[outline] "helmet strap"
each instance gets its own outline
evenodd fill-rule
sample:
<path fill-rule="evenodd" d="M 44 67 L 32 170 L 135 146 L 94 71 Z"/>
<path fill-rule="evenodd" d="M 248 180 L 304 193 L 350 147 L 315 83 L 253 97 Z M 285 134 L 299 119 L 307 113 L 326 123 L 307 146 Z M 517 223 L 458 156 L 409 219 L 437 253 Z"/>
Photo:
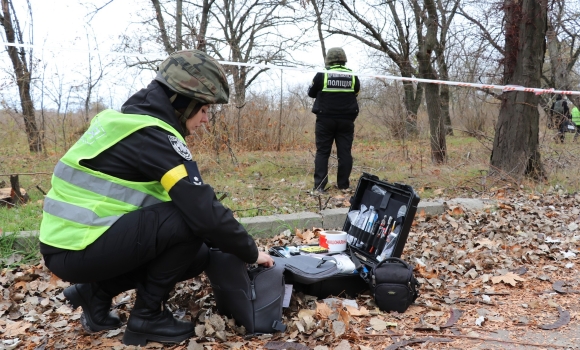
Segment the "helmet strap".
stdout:
<path fill-rule="evenodd" d="M 173 94 L 169 99 L 171 104 L 175 101 L 178 95 L 177 94 Z M 178 110 L 174 108 L 174 113 L 179 120 L 182 114 L 182 113 L 178 111 Z"/>
<path fill-rule="evenodd" d="M 194 109 L 198 102 L 199 101 L 193 100 L 191 100 L 181 117 L 181 120 L 184 124 L 186 120 L 189 119 L 190 115 Z"/>
<path fill-rule="evenodd" d="M 178 115 L 178 117 L 185 132 L 185 136 L 189 135 L 189 132 L 186 126 L 186 122 L 194 109 L 198 103 L 198 101 L 192 99 L 189 103 L 182 115 Z M 180 113 L 177 111 L 176 109 L 176 113 Z"/>

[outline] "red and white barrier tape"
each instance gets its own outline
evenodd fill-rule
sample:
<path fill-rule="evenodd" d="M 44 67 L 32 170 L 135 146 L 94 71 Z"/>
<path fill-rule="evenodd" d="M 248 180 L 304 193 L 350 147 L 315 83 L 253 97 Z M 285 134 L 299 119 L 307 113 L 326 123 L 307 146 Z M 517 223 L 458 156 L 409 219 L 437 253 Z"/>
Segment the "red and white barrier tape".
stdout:
<path fill-rule="evenodd" d="M 485 84 L 448 81 L 429 79 L 402 77 L 398 76 L 386 75 L 369 74 L 353 72 L 343 72 L 331 71 L 335 74 L 356 75 L 360 77 L 378 78 L 382 79 L 402 81 L 407 81 L 415 83 L 431 83 L 445 85 L 495 90 L 499 90 L 503 92 L 515 91 L 532 92 L 537 95 L 546 94 L 580 95 L 580 91 L 571 91 L 551 89 L 532 88 L 515 85 L 507 85 Z M 326 70 L 304 68 L 281 66 L 269 64 L 264 64 L 244 63 L 225 61 L 217 61 L 223 65 L 232 65 L 271 69 L 288 70 L 317 73 L 320 72 L 329 72 Z M 117 56 L 134 57 L 149 57 L 161 60 L 166 56 L 164 55 L 151 54 L 129 53 L 107 52 L 99 51 L 104 54 L 109 54 Z M 0 42 L 0 45 L 29 48 L 40 47 L 39 45 L 19 44 L 4 42 Z M 89 52 L 86 50 L 56 48 L 54 49 L 62 50 L 84 52 Z"/>

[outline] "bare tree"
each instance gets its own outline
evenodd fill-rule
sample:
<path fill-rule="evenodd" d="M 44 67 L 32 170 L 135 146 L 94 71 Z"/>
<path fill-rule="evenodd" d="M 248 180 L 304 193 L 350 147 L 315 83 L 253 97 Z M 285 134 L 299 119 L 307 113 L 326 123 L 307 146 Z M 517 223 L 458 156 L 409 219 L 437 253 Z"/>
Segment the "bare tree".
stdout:
<path fill-rule="evenodd" d="M 27 51 L 23 48 L 19 49 L 13 46 L 8 46 L 7 51 L 13 66 L 13 71 L 18 88 L 25 128 L 28 140 L 29 148 L 30 152 L 41 152 L 43 147 L 41 138 L 36 123 L 34 105 L 31 96 L 31 67 L 32 63 L 27 61 Z M 2 8 L 2 14 L 0 14 L 0 23 L 4 28 L 7 42 L 12 43 L 23 43 L 23 34 L 11 0 L 1 0 Z M 30 18 L 32 18 L 32 10 L 29 0 L 27 2 Z"/>
<path fill-rule="evenodd" d="M 372 1 L 363 5 L 348 0 L 337 0 L 343 10 L 339 16 L 333 16 L 327 32 L 352 37 L 374 50 L 385 53 L 397 66 L 401 76 L 410 78 L 415 77 L 430 79 L 441 79 L 436 69 L 440 69 L 446 80 L 448 76 L 445 54 L 448 32 L 460 0 L 411 0 L 398 2 L 394 1 Z M 449 92 L 447 88 L 440 90 L 438 85 L 413 84 L 410 80 L 403 82 L 405 94 L 404 101 L 409 122 L 409 131 L 416 131 L 416 116 L 425 90 L 430 125 L 432 160 L 437 163 L 445 162 L 446 157 L 445 133 L 447 128 L 443 124 L 447 120 L 450 125 L 449 106 Z"/>
<path fill-rule="evenodd" d="M 166 53 L 170 54 L 175 51 L 177 47 L 182 47 L 182 38 L 178 38 L 177 35 L 181 35 L 181 27 L 177 28 L 182 22 L 182 12 L 179 12 L 175 18 L 176 26 L 176 32 L 175 36 L 170 36 L 166 27 L 166 22 L 163 13 L 166 12 L 162 10 L 162 6 L 159 0 L 151 0 L 153 6 L 155 11 L 155 17 L 158 27 L 159 31 L 159 35 L 164 47 Z M 176 12 L 182 10 L 179 5 L 183 4 L 179 0 Z"/>
<path fill-rule="evenodd" d="M 517 180 L 524 176 L 542 180 L 546 175 L 541 162 L 539 148 L 539 127 L 538 96 L 532 93 L 520 91 L 504 92 L 498 121 L 496 125 L 491 161 L 491 173 L 505 175 Z M 504 0 L 505 24 L 505 46 L 504 75 L 506 84 L 519 85 L 529 87 L 539 87 L 546 45 L 545 38 L 547 27 L 547 0 Z"/>
<path fill-rule="evenodd" d="M 88 124 L 89 118 L 89 111 L 92 99 L 93 92 L 105 76 L 105 68 L 102 63 L 101 59 L 100 54 L 97 53 L 96 58 L 92 53 L 90 46 L 90 37 L 87 31 L 87 42 L 89 43 L 88 52 L 87 69 L 86 74 L 85 91 L 86 93 L 83 99 L 84 101 L 84 120 L 86 124 Z M 96 60 L 97 65 L 96 70 L 93 66 L 93 61 Z"/>
<path fill-rule="evenodd" d="M 543 77 L 549 87 L 565 90 L 571 90 L 571 85 L 570 78 L 573 68 L 577 62 L 580 55 L 580 3 L 576 2 L 561 0 L 553 0 L 548 19 L 548 29 L 546 34 L 547 44 L 547 50 L 549 58 L 549 77 Z"/>
<path fill-rule="evenodd" d="M 450 28 L 461 0 L 451 0 L 445 1 L 441 0 L 437 0 L 436 3 L 439 15 L 439 25 L 440 27 L 438 44 L 435 47 L 435 53 L 440 79 L 447 81 L 449 80 L 448 62 L 447 61 L 445 52 L 448 47 L 448 37 Z M 450 109 L 450 92 L 449 85 L 444 84 L 440 86 L 440 91 L 441 111 L 447 135 L 453 135 L 453 130 L 451 122 Z"/>
<path fill-rule="evenodd" d="M 117 51 L 139 52 L 148 53 L 142 48 L 146 46 L 152 48 L 152 52 L 164 51 L 168 55 L 176 51 L 184 49 L 198 49 L 207 52 L 206 39 L 209 20 L 210 10 L 216 0 L 183 1 L 167 0 L 150 0 L 151 7 L 142 9 L 141 14 L 143 20 L 138 24 L 140 30 L 130 35 L 123 35 L 122 42 L 118 47 Z M 125 64 L 129 67 L 137 67 L 141 69 L 148 69 L 155 70 L 160 60 L 141 58 L 135 61 L 134 59 L 126 60 Z M 159 49 L 154 49 L 160 45 Z"/>
<path fill-rule="evenodd" d="M 286 58 L 289 49 L 296 46 L 302 33 L 290 38 L 284 31 L 288 26 L 295 27 L 295 9 L 284 0 L 271 0 L 267 1 L 255 0 L 243 0 L 238 2 L 233 0 L 221 0 L 211 11 L 213 20 L 218 24 L 219 30 L 208 44 L 219 58 L 241 63 L 265 63 L 282 64 L 290 62 Z M 234 100 L 238 106 L 244 105 L 246 90 L 255 79 L 268 69 L 234 65 L 228 68 L 234 83 Z"/>
<path fill-rule="evenodd" d="M 47 129 L 50 129 L 51 133 L 46 133 L 46 136 L 52 135 L 54 137 L 52 141 L 53 141 L 55 152 L 58 145 L 58 139 L 57 135 L 62 132 L 63 138 L 63 145 L 66 150 L 66 131 L 65 127 L 66 117 L 66 113 L 61 116 L 61 113 L 65 104 L 66 104 L 65 99 L 67 85 L 69 98 L 72 89 L 66 81 L 65 83 L 65 75 L 60 73 L 57 66 L 55 73 L 47 80 L 46 86 L 44 80 L 44 76 L 43 74 L 42 89 L 43 100 L 45 96 L 56 106 L 56 117 L 47 125 Z M 55 124 L 58 120 L 59 124 Z"/>
<path fill-rule="evenodd" d="M 399 10 L 395 1 L 372 0 L 363 5 L 359 11 L 355 5 L 355 1 L 337 0 L 344 12 L 336 12 L 329 23 L 327 31 L 331 34 L 338 34 L 354 38 L 370 48 L 385 54 L 396 64 L 402 77 L 412 78 L 418 76 L 418 70 L 414 63 L 413 53 L 414 49 L 412 23 L 404 3 L 399 4 Z M 407 112 L 408 132 L 415 133 L 417 125 L 417 113 L 420 106 L 423 94 L 423 84 L 414 84 L 409 81 L 404 81 L 404 103 Z"/>
<path fill-rule="evenodd" d="M 439 21 L 436 4 L 434 0 L 424 0 L 422 8 L 417 0 L 411 0 L 415 14 L 415 20 L 417 24 L 417 30 L 418 48 L 417 55 L 420 77 L 426 79 L 438 79 L 438 75 L 432 64 L 432 56 L 439 45 L 438 38 Z M 426 84 L 425 89 L 425 93 L 430 129 L 431 158 L 433 162 L 439 164 L 445 162 L 447 158 L 446 153 L 446 134 L 443 115 L 441 109 L 441 100 L 439 94 L 439 85 L 435 84 Z M 427 33 L 423 34 L 423 26 L 421 22 L 425 25 Z"/>
<path fill-rule="evenodd" d="M 325 0 L 310 0 L 315 13 L 316 19 L 316 24 L 317 32 L 320 43 L 323 58 L 326 59 L 326 50 L 324 33 L 322 28 L 324 20 L 321 15 L 325 12 Z"/>

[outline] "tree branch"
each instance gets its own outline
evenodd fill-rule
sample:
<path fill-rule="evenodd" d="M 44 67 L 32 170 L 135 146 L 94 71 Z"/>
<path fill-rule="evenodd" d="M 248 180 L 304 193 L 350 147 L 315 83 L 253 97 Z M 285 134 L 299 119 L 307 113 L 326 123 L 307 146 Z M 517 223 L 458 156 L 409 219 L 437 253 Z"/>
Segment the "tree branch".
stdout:
<path fill-rule="evenodd" d="M 483 34 L 483 35 L 491 45 L 503 55 L 505 55 L 505 51 L 503 47 L 502 47 L 496 42 L 495 41 L 484 25 L 483 25 L 478 21 L 474 18 L 465 13 L 461 7 L 459 7 L 459 9 L 458 13 L 470 21 L 474 24 L 480 29 Z"/>

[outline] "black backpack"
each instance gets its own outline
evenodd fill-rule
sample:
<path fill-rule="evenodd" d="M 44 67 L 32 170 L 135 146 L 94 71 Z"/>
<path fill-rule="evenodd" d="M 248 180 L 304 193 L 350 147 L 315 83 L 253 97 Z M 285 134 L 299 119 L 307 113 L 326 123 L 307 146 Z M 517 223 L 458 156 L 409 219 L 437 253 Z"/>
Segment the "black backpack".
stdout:
<path fill-rule="evenodd" d="M 260 266 L 250 267 L 244 262 L 232 254 L 224 253 L 219 250 L 211 248 L 210 253 L 210 262 L 205 271 L 210 280 L 219 314 L 233 317 L 236 322 L 244 326 L 248 334 L 272 333 L 278 331 L 285 331 L 286 327 L 282 322 L 282 314 L 285 285 L 283 273 L 285 268 L 278 264 L 268 268 Z"/>
<path fill-rule="evenodd" d="M 402 313 L 416 300 L 419 295 L 418 289 L 419 284 L 413 273 L 413 268 L 403 260 L 395 257 L 389 257 L 375 266 L 372 270 L 369 277 L 369 284 L 371 292 L 378 307 L 384 311 L 396 311 Z"/>

